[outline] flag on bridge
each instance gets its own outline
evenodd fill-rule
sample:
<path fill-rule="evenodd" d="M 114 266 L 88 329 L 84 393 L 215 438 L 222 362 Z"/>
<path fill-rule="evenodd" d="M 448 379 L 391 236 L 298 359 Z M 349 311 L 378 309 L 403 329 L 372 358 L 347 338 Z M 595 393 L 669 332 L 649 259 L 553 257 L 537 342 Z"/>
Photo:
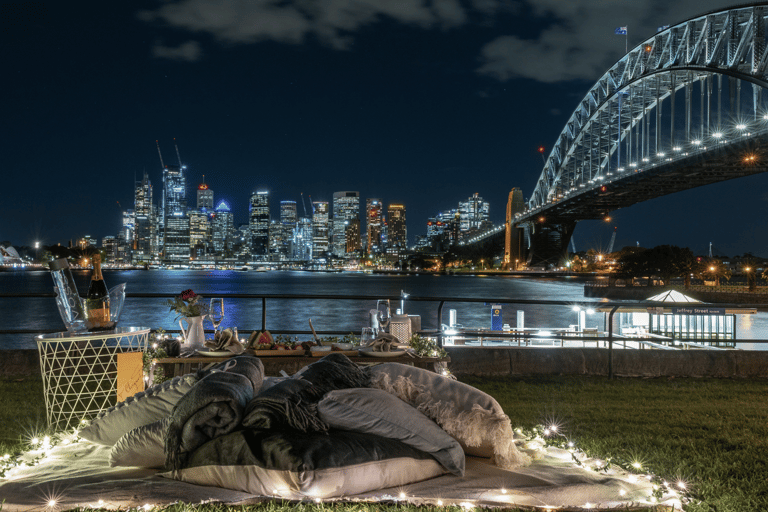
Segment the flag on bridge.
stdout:
<path fill-rule="evenodd" d="M 669 25 L 662 25 L 664 26 L 660 26 L 657 28 L 657 32 L 661 32 L 661 31 L 665 30 L 671 26 Z"/>
<path fill-rule="evenodd" d="M 618 35 L 627 35 L 627 26 L 622 26 L 624 27 L 617 27 L 615 30 L 615 34 Z"/>

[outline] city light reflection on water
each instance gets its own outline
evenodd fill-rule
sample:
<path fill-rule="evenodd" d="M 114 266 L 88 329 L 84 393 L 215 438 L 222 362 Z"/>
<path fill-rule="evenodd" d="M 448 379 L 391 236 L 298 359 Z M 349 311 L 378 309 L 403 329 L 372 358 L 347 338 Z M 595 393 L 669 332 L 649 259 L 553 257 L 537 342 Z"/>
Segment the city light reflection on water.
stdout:
<path fill-rule="evenodd" d="M 383 275 L 347 272 L 335 273 L 284 271 L 252 272 L 213 270 L 176 271 L 154 270 L 107 271 L 103 273 L 109 287 L 126 281 L 128 293 L 177 293 L 190 288 L 209 299 L 223 293 L 389 296 L 399 296 L 402 290 L 414 297 L 459 297 L 492 299 L 563 300 L 575 303 L 584 301 L 596 302 L 583 296 L 583 281 L 570 278 L 539 278 L 496 276 Z M 368 302 L 325 299 L 292 300 L 272 299 L 267 304 L 267 328 L 274 330 L 309 330 L 308 319 L 318 331 L 342 330 L 357 334 L 368 321 L 368 311 L 376 306 L 375 301 Z M 64 329 L 53 298 L 0 299 L 0 329 Z M 552 306 L 507 304 L 502 309 L 503 322 L 515 327 L 517 311 L 524 311 L 525 327 L 564 328 L 577 322 L 576 313 L 568 306 Z M 179 326 L 165 304 L 165 299 L 127 298 L 119 324 L 178 330 Z M 238 327 L 241 336 L 261 327 L 261 299 L 225 299 L 225 318 L 221 327 Z M 53 282 L 48 272 L 0 272 L 0 290 L 37 293 L 53 292 Z M 491 307 L 490 303 L 446 303 L 443 312 L 445 323 L 450 309 L 455 309 L 458 323 L 469 328 L 490 328 Z M 768 312 L 737 316 L 737 335 L 739 339 L 768 339 Z M 435 329 L 437 325 L 437 302 L 406 301 L 406 313 L 421 315 L 423 329 Z M 0 335 L 0 349 L 35 348 L 34 335 Z M 586 327 L 605 328 L 603 314 L 596 314 L 586 317 Z M 75 278 L 82 295 L 86 292 L 89 276 L 87 271 L 75 272 Z M 768 349 L 765 344 L 738 344 L 743 349 Z M 204 327 L 212 329 L 207 320 Z"/>

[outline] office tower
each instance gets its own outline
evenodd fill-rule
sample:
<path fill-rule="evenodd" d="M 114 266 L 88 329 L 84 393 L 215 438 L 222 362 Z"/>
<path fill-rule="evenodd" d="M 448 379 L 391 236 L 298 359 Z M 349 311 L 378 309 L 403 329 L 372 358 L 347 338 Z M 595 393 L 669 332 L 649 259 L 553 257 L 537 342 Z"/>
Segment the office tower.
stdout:
<path fill-rule="evenodd" d="M 190 254 L 189 227 L 189 220 L 187 214 L 185 166 L 169 165 L 165 166 L 163 176 L 163 196 L 162 200 L 163 208 L 163 259 L 165 263 L 174 264 L 188 263 Z"/>
<path fill-rule="evenodd" d="M 346 231 L 350 221 L 354 219 L 357 219 L 358 240 L 357 244 L 360 245 L 359 238 L 359 192 L 355 191 L 343 191 L 333 193 L 332 246 L 332 253 L 336 256 L 343 257 L 349 252 L 355 251 L 347 251 L 349 245 L 346 238 Z"/>
<path fill-rule="evenodd" d="M 312 232 L 312 220 L 308 218 L 302 217 L 298 221 L 291 238 L 291 259 L 295 261 L 308 261 L 312 260 L 313 237 Z"/>
<path fill-rule="evenodd" d="M 345 253 L 349 256 L 362 252 L 361 233 L 360 221 L 359 217 L 354 217 L 345 222 Z"/>
<path fill-rule="evenodd" d="M 489 203 L 486 202 L 476 193 L 465 201 L 459 203 L 460 224 L 459 228 L 462 234 L 467 234 L 472 233 L 490 228 L 489 213 Z"/>
<path fill-rule="evenodd" d="M 227 202 L 221 199 L 211 218 L 212 236 L 214 252 L 218 255 L 228 255 L 230 248 L 231 238 L 234 231 L 234 221 L 232 212 Z"/>
<path fill-rule="evenodd" d="M 312 253 L 314 258 L 322 257 L 329 249 L 330 238 L 329 221 L 329 204 L 325 201 L 317 201 L 313 203 L 313 216 L 312 221 L 313 243 Z"/>
<path fill-rule="evenodd" d="M 366 249 L 368 254 L 380 254 L 382 251 L 383 206 L 381 200 L 376 198 L 370 198 L 366 200 L 366 231 L 367 245 Z"/>
<path fill-rule="evenodd" d="M 132 243 L 133 252 L 131 260 L 135 263 L 149 262 L 155 255 L 152 249 L 155 247 L 156 227 L 153 208 L 153 188 L 147 173 L 145 171 L 142 181 L 136 183 L 134 201 L 135 228 Z"/>
<path fill-rule="evenodd" d="M 297 207 L 295 201 L 280 201 L 280 223 L 282 227 L 282 232 L 280 235 L 281 240 L 278 252 L 288 258 L 292 252 L 291 247 L 292 240 L 297 223 Z"/>
<path fill-rule="evenodd" d="M 251 232 L 251 255 L 258 257 L 266 257 L 269 249 L 269 235 L 270 223 L 269 200 L 269 193 L 266 191 L 258 191 L 253 193 L 250 199 L 249 210 L 249 225 Z"/>
<path fill-rule="evenodd" d="M 197 201 L 196 206 L 199 211 L 201 208 L 205 208 L 208 210 L 213 210 L 214 201 L 214 197 L 213 191 L 209 187 L 204 181 L 204 175 L 203 178 L 203 183 L 199 184 L 197 190 Z"/>
<path fill-rule="evenodd" d="M 114 264 L 117 262 L 118 254 L 118 239 L 113 236 L 104 236 L 102 240 L 101 246 L 104 251 L 104 263 L 109 264 Z"/>
<path fill-rule="evenodd" d="M 406 209 L 404 205 L 399 203 L 393 203 L 388 206 L 387 221 L 387 253 L 394 254 L 399 254 L 407 249 Z"/>
<path fill-rule="evenodd" d="M 203 208 L 198 210 L 191 210 L 188 215 L 189 217 L 190 241 L 190 250 L 192 257 L 198 259 L 204 257 L 208 251 L 211 237 L 211 225 L 209 221 L 209 214 L 207 208 Z"/>
<path fill-rule="evenodd" d="M 278 220 L 271 220 L 269 224 L 268 235 L 268 251 L 271 261 L 284 261 L 287 257 L 287 252 L 283 252 L 284 240 L 285 232 L 282 223 Z M 289 247 L 290 242 L 286 242 Z"/>

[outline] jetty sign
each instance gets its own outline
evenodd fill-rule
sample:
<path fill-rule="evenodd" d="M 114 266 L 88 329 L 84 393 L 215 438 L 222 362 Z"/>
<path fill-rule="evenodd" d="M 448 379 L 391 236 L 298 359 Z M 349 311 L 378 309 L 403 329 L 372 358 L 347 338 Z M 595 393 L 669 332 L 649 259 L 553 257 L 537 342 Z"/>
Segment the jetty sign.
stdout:
<path fill-rule="evenodd" d="M 721 308 L 701 306 L 690 306 L 688 307 L 677 307 L 671 308 L 672 314 L 703 315 L 725 315 L 726 311 L 725 308 Z"/>

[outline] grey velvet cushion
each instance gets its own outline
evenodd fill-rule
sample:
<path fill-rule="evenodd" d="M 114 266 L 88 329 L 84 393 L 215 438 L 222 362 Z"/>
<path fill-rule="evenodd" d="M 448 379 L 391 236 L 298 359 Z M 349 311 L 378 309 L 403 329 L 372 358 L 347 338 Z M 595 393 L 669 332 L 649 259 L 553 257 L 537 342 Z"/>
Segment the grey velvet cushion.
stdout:
<path fill-rule="evenodd" d="M 170 380 L 154 386 L 127 399 L 100 413 L 92 420 L 90 424 L 79 431 L 79 435 L 83 438 L 99 444 L 113 446 L 123 435 L 137 427 L 149 424 L 169 416 L 175 405 L 193 386 L 199 380 L 195 375 L 189 374 L 176 377 Z"/>
<path fill-rule="evenodd" d="M 495 399 L 477 388 L 427 370 L 399 363 L 382 363 L 368 368 L 371 387 L 384 390 L 396 396 L 417 409 L 433 420 L 445 431 L 459 441 L 467 454 L 484 457 L 491 457 L 493 462 L 500 467 L 510 469 L 530 462 L 530 457 L 517 449 L 509 418 Z"/>
<path fill-rule="evenodd" d="M 343 430 L 367 433 L 398 440 L 408 445 L 430 454 L 446 469 L 455 475 L 463 476 L 465 467 L 465 454 L 460 444 L 426 416 L 395 396 L 379 389 L 363 388 L 354 388 L 331 391 L 318 403 L 318 414 L 330 427 Z"/>
<path fill-rule="evenodd" d="M 164 445 L 164 434 L 170 421 L 170 416 L 152 423 L 135 428 L 121 437 L 111 449 L 109 458 L 110 466 L 133 466 L 147 468 L 162 468 L 165 462 Z"/>

